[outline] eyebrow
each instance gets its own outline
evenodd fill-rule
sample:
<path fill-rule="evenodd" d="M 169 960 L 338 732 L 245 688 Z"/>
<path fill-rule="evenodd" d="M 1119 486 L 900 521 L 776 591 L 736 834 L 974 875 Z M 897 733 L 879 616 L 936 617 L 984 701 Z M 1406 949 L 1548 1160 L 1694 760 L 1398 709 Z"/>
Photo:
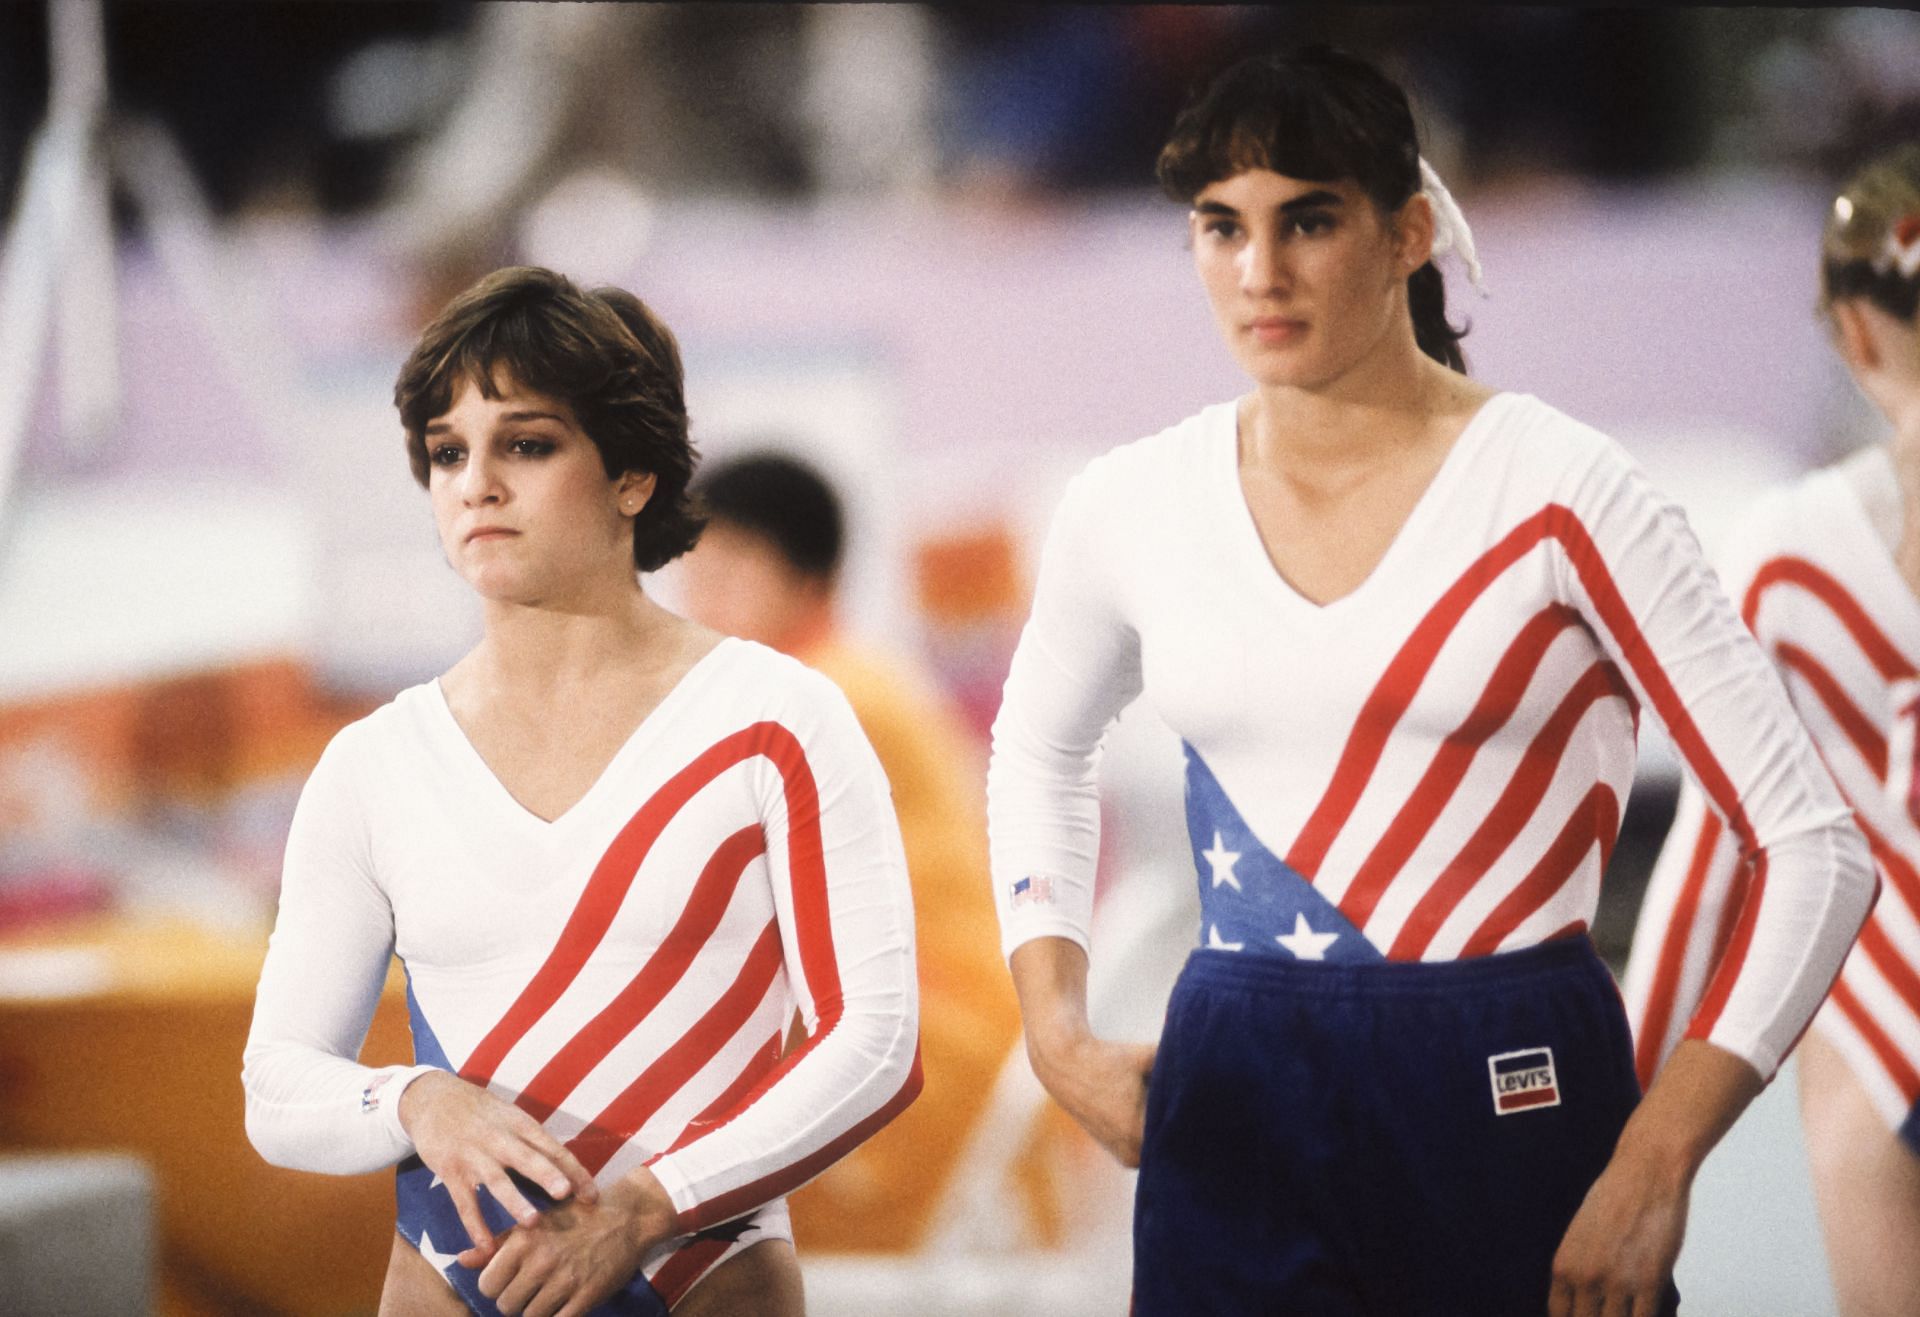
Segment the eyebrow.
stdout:
<path fill-rule="evenodd" d="M 1338 194 L 1326 189 L 1316 189 L 1282 204 L 1277 209 L 1282 215 L 1289 215 L 1310 209 L 1342 206 L 1345 200 Z M 1211 215 L 1236 216 L 1240 213 L 1237 209 L 1219 201 L 1199 201 L 1192 207 L 1197 213 Z"/>
<path fill-rule="evenodd" d="M 566 421 L 562 416 L 548 411 L 529 409 L 518 409 L 501 414 L 500 419 L 505 422 L 522 422 L 538 420 L 546 420 L 565 425 Z M 424 429 L 424 434 L 431 435 L 449 433 L 453 428 L 450 423 L 444 420 L 436 420 L 428 423 Z"/>

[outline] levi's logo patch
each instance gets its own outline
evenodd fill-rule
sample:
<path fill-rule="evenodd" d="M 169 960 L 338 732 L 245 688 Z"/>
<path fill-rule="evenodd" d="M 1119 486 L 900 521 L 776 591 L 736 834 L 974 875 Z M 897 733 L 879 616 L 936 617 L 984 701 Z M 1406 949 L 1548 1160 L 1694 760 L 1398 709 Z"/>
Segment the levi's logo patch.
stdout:
<path fill-rule="evenodd" d="M 1559 1105 L 1561 1100 L 1551 1048 L 1540 1047 L 1510 1052 L 1489 1057 L 1488 1063 L 1495 1111 L 1499 1115 Z"/>

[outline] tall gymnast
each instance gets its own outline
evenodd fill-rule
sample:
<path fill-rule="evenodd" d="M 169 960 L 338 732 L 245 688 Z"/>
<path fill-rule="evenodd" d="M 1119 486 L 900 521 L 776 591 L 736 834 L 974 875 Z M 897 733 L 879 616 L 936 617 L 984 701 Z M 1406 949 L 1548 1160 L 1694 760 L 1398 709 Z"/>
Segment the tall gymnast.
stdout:
<path fill-rule="evenodd" d="M 1322 48 L 1234 65 L 1183 111 L 1158 162 L 1164 190 L 1188 207 L 1194 267 L 1249 392 L 1093 460 L 1058 506 L 995 730 L 988 796 L 996 894 L 1035 1071 L 1057 1100 L 1124 1163 L 1139 1165 L 1132 1263 L 1137 1314 L 1669 1314 L 1690 1184 L 1702 1160 L 1778 1065 L 1833 980 L 1874 896 L 1867 846 L 1752 638 L 1718 587 L 1682 517 L 1611 440 L 1531 397 L 1467 377 L 1433 255 L 1453 245 L 1474 265 L 1465 221 L 1422 160 L 1405 94 L 1366 62 Z M 1636 724 L 1643 713 L 1661 721 L 1740 845 L 1767 874 L 1683 1042 L 1643 1101 L 1619 993 L 1585 933 L 1634 770 Z M 1186 743 L 1186 813 L 1204 915 L 1156 1047 L 1115 1044 L 1092 1034 L 1084 1004 L 1098 823 L 1096 752 L 1110 719 L 1141 692 Z"/>
<path fill-rule="evenodd" d="M 919 1086 L 911 897 L 887 783 L 843 696 L 824 678 L 772 650 L 700 628 L 653 603 L 638 577 L 688 550 L 701 528 L 685 496 L 694 465 L 675 339 L 637 298 L 616 288 L 587 292 L 545 269 L 496 271 L 453 301 L 423 333 L 395 386 L 408 452 L 450 563 L 482 600 L 483 639 L 440 679 L 410 688 L 333 739 L 304 789 L 289 838 L 277 921 L 263 970 L 243 1071 L 249 1137 L 272 1163 L 344 1175 L 397 1164 L 397 1231 L 381 1312 L 797 1314 L 804 1308 L 783 1198 L 911 1102 Z M 417 1065 L 369 1069 L 355 1061 L 395 952 L 405 966 Z M 797 1008 L 807 1036 L 785 1046 Z"/>
<path fill-rule="evenodd" d="M 1779 673 L 1871 846 L 1883 883 L 1878 902 L 1800 1051 L 1801 1103 L 1809 1162 L 1840 1310 L 1849 1317 L 1920 1312 L 1920 794 L 1916 790 L 1916 726 L 1920 719 L 1920 314 L 1920 143 L 1909 143 L 1872 159 L 1841 188 L 1827 215 L 1821 255 L 1821 304 L 1838 350 L 1859 387 L 1893 424 L 1891 436 L 1766 497 L 1747 518 L 1726 561 L 1726 582 Z M 1641 1073 L 1650 1078 L 1673 1047 L 1758 884 L 1770 880 L 1746 862 L 1721 821 L 1688 786 L 1644 901 L 1625 983 Z"/>

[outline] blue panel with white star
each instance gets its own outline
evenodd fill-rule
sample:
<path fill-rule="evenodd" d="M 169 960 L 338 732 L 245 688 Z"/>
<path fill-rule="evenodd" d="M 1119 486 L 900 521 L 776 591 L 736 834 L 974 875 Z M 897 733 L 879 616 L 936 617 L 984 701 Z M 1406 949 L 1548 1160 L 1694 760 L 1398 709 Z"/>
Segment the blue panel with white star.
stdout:
<path fill-rule="evenodd" d="M 496 1317 L 500 1309 L 477 1288 L 481 1270 L 463 1267 L 454 1258 L 471 1244 L 448 1189 L 416 1155 L 399 1163 L 396 1181 L 397 1226 L 401 1234 L 437 1269 L 473 1313 Z M 667 1306 L 645 1278 L 637 1273 L 625 1288 L 591 1310 L 590 1317 L 667 1317 Z M 409 973 L 407 998 L 416 1064 L 433 1065 L 455 1071 L 415 997 Z M 509 1212 L 482 1186 L 476 1195 L 488 1226 L 498 1235 L 516 1224 Z M 510 1170 L 515 1185 L 539 1211 L 546 1212 L 556 1201 L 535 1183 Z"/>
<path fill-rule="evenodd" d="M 1183 742 L 1186 762 L 1185 787 L 1186 813 L 1202 908 L 1201 945 L 1217 949 L 1333 963 L 1378 963 L 1386 958 L 1304 877 L 1261 844 L 1194 747 Z"/>

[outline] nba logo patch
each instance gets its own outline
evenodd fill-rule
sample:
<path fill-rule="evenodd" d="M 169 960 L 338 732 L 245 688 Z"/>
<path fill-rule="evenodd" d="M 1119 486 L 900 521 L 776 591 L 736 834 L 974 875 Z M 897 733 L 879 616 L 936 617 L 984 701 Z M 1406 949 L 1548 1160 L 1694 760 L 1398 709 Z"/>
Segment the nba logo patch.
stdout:
<path fill-rule="evenodd" d="M 1561 1104 L 1552 1052 L 1550 1048 L 1540 1047 L 1493 1055 L 1488 1061 L 1495 1112 L 1500 1115 Z"/>

